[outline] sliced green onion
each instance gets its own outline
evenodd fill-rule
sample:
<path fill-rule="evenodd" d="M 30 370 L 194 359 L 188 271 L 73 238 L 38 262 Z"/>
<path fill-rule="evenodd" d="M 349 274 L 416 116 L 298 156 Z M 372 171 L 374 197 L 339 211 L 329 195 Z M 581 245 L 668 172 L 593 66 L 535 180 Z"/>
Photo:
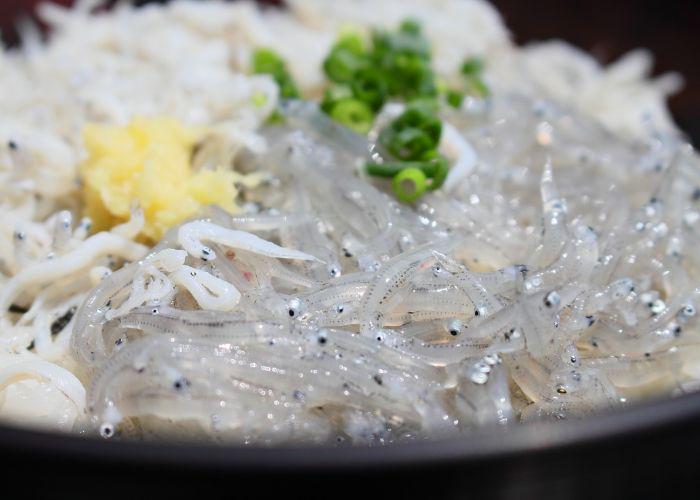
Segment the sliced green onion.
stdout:
<path fill-rule="evenodd" d="M 375 54 L 380 55 L 384 55 L 389 53 L 415 55 L 425 59 L 430 59 L 430 47 L 428 41 L 422 36 L 399 31 L 399 32 L 392 33 L 381 31 L 374 31 L 372 38 Z"/>
<path fill-rule="evenodd" d="M 490 90 L 484 81 L 482 76 L 484 68 L 484 63 L 483 59 L 477 57 L 473 57 L 463 62 L 461 69 L 462 74 L 467 78 L 467 86 L 470 93 L 483 98 L 490 96 Z"/>
<path fill-rule="evenodd" d="M 479 76 L 473 76 L 468 79 L 468 85 L 470 92 L 476 96 L 484 98 L 490 96 L 490 89 L 486 84 Z"/>
<path fill-rule="evenodd" d="M 374 31 L 372 35 L 373 48 L 370 56 L 374 67 L 380 68 L 386 76 L 390 95 L 409 98 L 430 92 L 433 86 L 434 75 L 429 67 L 430 55 L 430 48 L 427 40 L 420 33 L 420 26 L 416 21 L 406 20 L 397 32 Z"/>
<path fill-rule="evenodd" d="M 478 75 L 483 72 L 484 64 L 483 59 L 477 57 L 473 57 L 468 59 L 462 64 L 461 69 L 462 74 L 469 76 Z"/>
<path fill-rule="evenodd" d="M 277 53 L 270 49 L 264 48 L 259 48 L 254 51 L 252 58 L 252 68 L 254 73 L 259 74 L 277 74 L 284 71 L 284 61 Z"/>
<path fill-rule="evenodd" d="M 334 104 L 342 100 L 353 98 L 353 92 L 349 85 L 332 85 L 325 90 L 323 98 L 321 102 L 321 109 L 325 112 L 329 114 Z"/>
<path fill-rule="evenodd" d="M 418 159 L 426 152 L 434 147 L 435 143 L 427 133 L 420 129 L 416 128 L 407 128 L 397 133 L 392 152 L 398 157 L 405 160 L 414 160 Z"/>
<path fill-rule="evenodd" d="M 335 103 L 330 110 L 330 116 L 336 121 L 361 134 L 366 134 L 371 129 L 374 119 L 374 114 L 370 107 L 363 102 L 356 99 L 345 99 Z"/>
<path fill-rule="evenodd" d="M 374 112 L 378 111 L 389 98 L 400 98 L 406 101 L 433 99 L 436 103 L 439 92 L 436 77 L 431 67 L 430 47 L 426 38 L 422 35 L 420 22 L 414 19 L 405 19 L 397 30 L 392 32 L 376 30 L 371 33 L 371 44 L 366 44 L 362 36 L 356 33 L 341 36 L 324 61 L 323 68 L 329 80 L 338 84 L 344 84 L 352 90 L 352 98 L 363 102 Z M 395 147 L 394 151 L 403 150 L 401 159 L 417 159 L 423 153 L 436 145 L 441 131 L 439 120 L 434 118 L 425 120 L 426 124 L 416 127 L 423 131 L 432 141 L 432 146 L 423 140 L 415 131 L 401 135 L 401 130 L 395 129 L 388 143 L 407 142 L 409 147 Z M 335 89 L 324 94 L 321 106 L 326 113 L 331 114 L 336 104 L 349 98 L 345 87 L 339 95 Z M 366 124 L 361 124 L 360 129 L 366 130 Z"/>
<path fill-rule="evenodd" d="M 381 164 L 369 162 L 365 166 L 365 171 L 370 175 L 377 177 L 386 177 L 390 178 L 393 177 L 406 167 L 408 162 L 386 162 Z"/>
<path fill-rule="evenodd" d="M 410 128 L 415 128 L 424 132 L 431 139 L 431 145 L 420 153 L 423 153 L 430 149 L 434 149 L 439 142 L 442 130 L 442 123 L 435 113 L 436 109 L 432 109 L 434 100 L 429 102 L 423 101 L 414 103 L 408 107 L 403 113 L 390 123 L 389 128 L 397 132 Z"/>
<path fill-rule="evenodd" d="M 284 123 L 285 119 L 284 120 L 284 116 L 279 110 L 275 109 L 267 118 L 267 119 L 265 123 L 268 125 L 272 125 Z"/>
<path fill-rule="evenodd" d="M 278 85 L 280 90 L 280 97 L 289 99 L 298 98 L 300 95 L 297 87 L 293 79 L 287 70 L 283 59 L 277 53 L 270 49 L 264 48 L 259 48 L 254 51 L 252 58 L 252 69 L 255 74 L 267 74 L 271 75 Z"/>
<path fill-rule="evenodd" d="M 427 180 L 423 171 L 417 168 L 406 168 L 398 173 L 392 180 L 392 188 L 396 196 L 400 201 L 407 202 L 412 202 L 418 199 L 425 191 L 427 187 Z"/>
<path fill-rule="evenodd" d="M 280 78 L 277 80 L 280 87 L 280 97 L 287 99 L 297 99 L 301 96 L 296 85 L 289 75 L 285 78 Z"/>
<path fill-rule="evenodd" d="M 424 98 L 437 96 L 438 92 L 437 86 L 432 71 L 425 71 L 419 77 L 414 87 L 404 94 L 408 99 L 417 98 Z"/>
<path fill-rule="evenodd" d="M 431 174 L 431 182 L 427 189 L 434 190 L 439 189 L 444 183 L 449 171 L 449 163 L 447 158 L 443 155 L 433 151 L 431 152 L 432 156 L 428 163 L 434 166 L 434 171 L 432 176 Z"/>
<path fill-rule="evenodd" d="M 445 99 L 447 103 L 451 106 L 455 108 L 460 108 L 465 96 L 464 93 L 451 89 L 446 91 L 445 95 Z"/>
<path fill-rule="evenodd" d="M 397 53 L 388 57 L 388 72 L 391 76 L 391 90 L 394 95 L 399 95 L 408 98 L 426 95 L 431 95 L 432 88 L 435 87 L 434 80 L 434 76 L 427 63 L 424 59 L 417 55 L 412 53 Z"/>
<path fill-rule="evenodd" d="M 418 128 L 426 132 L 435 142 L 439 141 L 442 129 L 442 125 L 440 120 L 435 114 L 436 109 L 430 109 L 432 103 L 420 101 L 408 106 L 405 111 L 394 120 L 392 126 L 398 129 L 407 128 Z"/>
<path fill-rule="evenodd" d="M 400 25 L 399 30 L 404 33 L 415 36 L 421 34 L 422 28 L 420 21 L 414 18 L 408 18 L 403 21 Z"/>
<path fill-rule="evenodd" d="M 418 160 L 426 152 L 434 148 L 435 144 L 431 137 L 418 128 L 411 127 L 409 128 L 404 128 L 399 131 L 391 128 L 385 129 L 380 132 L 379 140 L 394 157 L 403 160 Z"/>
<path fill-rule="evenodd" d="M 357 71 L 367 65 L 366 59 L 350 50 L 340 47 L 333 49 L 323 63 L 323 68 L 329 79 L 337 83 L 351 83 Z"/>
<path fill-rule="evenodd" d="M 387 86 L 384 78 L 379 71 L 371 68 L 366 68 L 357 72 L 351 86 L 354 97 L 368 104 L 374 111 L 378 111 L 385 102 L 387 94 Z"/>
<path fill-rule="evenodd" d="M 370 162 L 365 165 L 365 171 L 370 175 L 377 177 L 393 177 L 401 171 L 407 168 L 418 168 L 424 173 L 427 178 L 431 178 L 436 174 L 438 167 L 437 161 L 392 161 L 380 164 Z"/>
<path fill-rule="evenodd" d="M 379 133 L 379 142 L 395 157 L 402 160 L 418 160 L 429 151 L 435 149 L 439 143 L 442 130 L 442 123 L 431 109 L 432 104 L 420 102 L 410 105 L 400 116 L 395 119 Z"/>
<path fill-rule="evenodd" d="M 365 50 L 364 41 L 362 37 L 359 33 L 355 32 L 350 32 L 342 35 L 341 36 L 336 43 L 333 48 L 338 48 L 347 50 L 357 55 L 362 55 Z"/>
<path fill-rule="evenodd" d="M 381 63 L 386 60 L 386 57 L 391 55 L 392 51 L 390 37 L 389 33 L 377 30 L 372 32 L 371 41 L 372 39 L 372 59 L 377 63 Z"/>
<path fill-rule="evenodd" d="M 430 160 L 428 161 L 416 162 L 427 177 L 431 179 L 437 174 L 439 167 L 440 169 L 438 162 L 434 160 Z"/>

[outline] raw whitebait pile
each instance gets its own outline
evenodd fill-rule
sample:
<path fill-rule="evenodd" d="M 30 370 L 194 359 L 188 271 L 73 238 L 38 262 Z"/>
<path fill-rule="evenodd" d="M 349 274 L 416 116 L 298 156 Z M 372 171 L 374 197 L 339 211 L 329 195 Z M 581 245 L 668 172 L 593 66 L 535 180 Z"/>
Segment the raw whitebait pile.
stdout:
<path fill-rule="evenodd" d="M 1 130 L 8 140 L 2 155 L 2 207 L 6 223 L 0 243 L 2 279 L 0 283 L 0 414 L 6 419 L 34 414 L 35 424 L 115 438 L 171 437 L 257 444 L 296 442 L 382 444 L 468 433 L 483 425 L 509 426 L 525 420 L 576 418 L 621 407 L 644 398 L 673 396 L 696 390 L 700 381 L 699 271 L 700 159 L 668 121 L 662 98 L 676 83 L 671 76 L 650 84 L 644 79 L 646 59 L 639 54 L 608 71 L 566 46 L 514 48 L 492 8 L 480 2 L 394 2 L 400 17 L 423 15 L 437 73 L 447 79 L 455 70 L 454 41 L 464 44 L 459 57 L 475 52 L 484 57 L 491 93 L 439 108 L 440 150 L 451 166 L 443 185 L 410 204 L 398 202 L 385 180 L 365 174 L 366 161 L 381 165 L 391 157 L 380 141 L 381 130 L 405 109 L 401 102 L 385 103 L 368 135 L 358 134 L 330 119 L 312 100 L 279 100 L 272 78 L 247 75 L 236 61 L 259 45 L 282 46 L 266 25 L 304 45 L 324 49 L 295 55 L 292 47 L 279 48 L 305 97 L 319 88 L 318 68 L 335 39 L 336 20 L 320 2 L 292 2 L 291 12 L 260 12 L 248 4 L 182 2 L 145 9 L 122 8 L 94 19 L 86 4 L 72 11 L 46 9 L 56 27 L 56 41 L 2 57 L 0 84 L 7 87 L 75 65 L 104 63 L 105 72 L 53 79 L 55 99 L 24 94 L 0 105 L 5 112 L 24 103 L 35 111 L 20 126 L 4 115 Z M 145 224 L 161 224 L 167 214 L 133 204 L 130 218 L 104 231 L 92 232 L 80 201 L 77 169 L 87 156 L 79 131 L 84 123 L 122 126 L 135 116 L 169 114 L 192 126 L 207 127 L 192 155 L 193 168 L 205 171 L 214 163 L 236 174 L 235 208 L 204 204 L 196 214 L 172 226 L 153 244 L 142 233 Z M 200 62 L 200 77 L 182 74 L 164 94 L 158 87 L 157 70 L 178 73 L 177 58 L 143 52 L 125 39 L 134 24 L 161 28 L 154 41 L 169 40 L 176 53 L 188 39 L 189 56 Z M 335 14 L 362 27 L 375 24 L 357 14 L 366 2 L 343 2 Z M 60 66 L 50 54 L 83 42 L 84 59 Z M 461 9 L 478 21 L 464 41 L 452 15 Z M 126 67 L 142 77 L 140 88 L 109 81 Z M 86 100 L 64 101 L 75 78 L 93 91 Z M 580 76 L 565 89 L 563 53 Z M 587 105 L 596 95 L 608 97 L 617 107 Z M 206 86 L 226 88 L 228 94 L 211 97 Z M 60 131 L 52 122 L 70 110 Z M 279 119 L 264 122 L 275 108 Z M 119 98 L 109 102 L 110 84 Z"/>

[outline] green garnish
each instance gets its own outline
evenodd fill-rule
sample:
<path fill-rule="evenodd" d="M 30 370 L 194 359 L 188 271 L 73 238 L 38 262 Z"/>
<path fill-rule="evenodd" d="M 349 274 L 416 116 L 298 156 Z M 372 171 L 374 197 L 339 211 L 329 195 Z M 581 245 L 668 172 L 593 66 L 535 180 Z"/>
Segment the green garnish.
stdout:
<path fill-rule="evenodd" d="M 427 151 L 433 148 L 435 145 L 428 134 L 418 128 L 410 127 L 397 132 L 393 132 L 380 136 L 380 140 L 391 153 L 396 157 L 403 160 L 417 160 Z"/>
<path fill-rule="evenodd" d="M 418 160 L 429 151 L 436 149 L 440 139 L 442 128 L 440 119 L 425 105 L 413 105 L 408 108 L 379 133 L 379 142 L 395 157 L 402 160 Z"/>
<path fill-rule="evenodd" d="M 483 72 L 484 67 L 484 63 L 482 58 L 477 57 L 472 57 L 466 60 L 465 60 L 461 67 L 461 73 L 466 76 L 470 76 L 479 75 Z"/>
<path fill-rule="evenodd" d="M 451 106 L 455 108 L 459 108 L 463 102 L 465 94 L 462 92 L 450 89 L 445 92 L 445 99 L 447 103 Z"/>
<path fill-rule="evenodd" d="M 324 61 L 323 68 L 329 79 L 337 83 L 351 83 L 356 72 L 367 65 L 367 63 L 364 52 L 364 43 L 360 35 L 354 33 L 344 35 L 336 42 L 331 51 Z"/>
<path fill-rule="evenodd" d="M 462 75 L 466 78 L 467 84 L 467 91 L 472 94 L 482 98 L 488 97 L 490 94 L 490 90 L 483 79 L 484 62 L 483 59 L 476 57 L 468 58 L 462 65 L 461 70 Z"/>
<path fill-rule="evenodd" d="M 437 102 L 431 99 L 415 102 L 407 107 L 405 111 L 380 131 L 379 141 L 398 161 L 388 161 L 381 164 L 369 163 L 364 168 L 369 175 L 381 177 L 393 177 L 392 186 L 399 200 L 404 201 L 413 201 L 422 195 L 426 189 L 436 190 L 443 184 L 449 169 L 447 158 L 437 152 L 442 132 L 442 124 L 437 115 Z M 412 179 L 417 182 L 414 188 L 409 189 L 408 183 Z M 422 178 L 414 172 L 419 171 Z"/>
<path fill-rule="evenodd" d="M 365 58 L 346 48 L 336 46 L 325 60 L 323 64 L 324 71 L 331 81 L 338 83 L 351 83 L 353 80 L 357 71 L 367 66 L 367 62 Z"/>
<path fill-rule="evenodd" d="M 284 115 L 277 109 L 276 109 L 266 118 L 268 119 L 264 122 L 268 125 L 274 125 L 284 123 L 285 119 L 284 120 Z"/>
<path fill-rule="evenodd" d="M 427 180 L 425 175 L 421 169 L 415 168 L 405 168 L 398 173 L 392 180 L 392 188 L 397 198 L 401 201 L 409 203 L 415 201 L 424 193 L 427 188 Z"/>
<path fill-rule="evenodd" d="M 429 65 L 429 61 L 416 53 L 391 52 L 384 56 L 377 63 L 384 66 L 384 73 L 390 96 L 409 100 L 421 97 L 436 95 L 436 86 L 433 73 Z"/>
<path fill-rule="evenodd" d="M 395 130 L 403 130 L 411 128 L 416 128 L 426 133 L 431 140 L 434 148 L 439 142 L 442 131 L 442 124 L 436 113 L 437 108 L 433 101 L 428 101 L 411 104 L 407 107 L 404 112 L 391 122 L 390 127 Z"/>
<path fill-rule="evenodd" d="M 366 134 L 371 129 L 374 119 L 374 113 L 368 105 L 358 99 L 349 98 L 337 102 L 333 104 L 330 110 L 330 116 L 336 121 L 361 134 Z"/>
<path fill-rule="evenodd" d="M 355 75 L 354 79 L 351 83 L 352 94 L 358 99 L 368 104 L 373 110 L 378 111 L 384 103 L 386 98 L 388 89 L 385 81 L 380 72 L 372 68 L 365 68 L 358 71 Z"/>
<path fill-rule="evenodd" d="M 353 98 L 353 92 L 349 85 L 332 85 L 325 90 L 323 98 L 320 105 L 321 109 L 329 115 L 333 106 L 339 101 Z"/>
<path fill-rule="evenodd" d="M 357 55 L 362 55 L 366 50 L 365 43 L 362 37 L 359 33 L 350 31 L 345 33 L 340 36 L 334 47 L 337 48 L 342 48 L 348 50 L 353 53 Z"/>
<path fill-rule="evenodd" d="M 267 74 L 271 75 L 278 85 L 280 89 L 280 96 L 283 98 L 292 99 L 300 97 L 298 89 L 290 74 L 287 70 L 283 59 L 277 53 L 270 49 L 266 48 L 259 48 L 254 51 L 252 59 L 252 69 L 254 74 Z"/>
<path fill-rule="evenodd" d="M 326 88 L 320 108 L 335 120 L 362 134 L 367 133 L 372 127 L 375 115 L 389 99 L 395 99 L 409 102 L 404 112 L 380 131 L 378 141 L 392 157 L 381 163 L 368 162 L 364 167 L 368 175 L 392 179 L 392 187 L 398 200 L 406 202 L 416 201 L 427 189 L 435 190 L 442 186 L 449 169 L 448 159 L 437 152 L 443 126 L 439 118 L 439 94 L 443 94 L 450 105 L 460 107 L 465 93 L 438 86 L 438 81 L 431 67 L 430 45 L 422 34 L 421 23 L 414 19 L 405 19 L 396 31 L 374 30 L 368 43 L 357 33 L 344 35 L 339 38 L 324 61 L 323 68 L 332 85 Z M 478 88 L 478 75 L 481 70 L 475 60 L 464 64 L 463 70 L 470 74 L 471 88 Z"/>
<path fill-rule="evenodd" d="M 414 18 L 409 18 L 402 21 L 399 28 L 400 31 L 412 35 L 420 35 L 422 30 L 420 21 Z"/>
<path fill-rule="evenodd" d="M 479 97 L 484 98 L 490 96 L 490 90 L 482 78 L 477 76 L 472 76 L 468 81 L 468 88 L 471 93 Z"/>
<path fill-rule="evenodd" d="M 422 35 L 420 30 L 414 33 L 399 30 L 395 32 L 377 30 L 372 33 L 373 50 L 370 55 L 377 61 L 386 56 L 414 56 L 428 62 L 430 59 L 430 47 L 428 41 Z"/>
<path fill-rule="evenodd" d="M 461 66 L 460 71 L 466 83 L 462 89 L 447 88 L 446 86 L 441 87 L 440 91 L 443 96 L 446 103 L 455 108 L 460 108 L 466 94 L 469 94 L 481 98 L 487 98 L 490 94 L 490 89 L 483 79 L 484 63 L 483 59 L 478 57 L 472 57 L 465 60 Z"/>
<path fill-rule="evenodd" d="M 289 78 L 281 82 L 278 81 L 280 88 L 280 97 L 287 99 L 298 99 L 300 96 L 298 89 L 290 76 Z"/>
<path fill-rule="evenodd" d="M 270 49 L 264 48 L 260 48 L 255 50 L 252 57 L 253 72 L 257 74 L 275 74 L 284 71 L 285 66 L 283 60 L 277 53 Z"/>
<path fill-rule="evenodd" d="M 420 169 L 430 182 L 426 188 L 434 190 L 442 186 L 449 170 L 449 164 L 447 158 L 437 152 L 437 151 L 433 150 L 426 153 L 421 161 L 388 161 L 381 164 L 370 162 L 365 165 L 365 170 L 369 176 L 391 178 L 407 168 Z"/>
<path fill-rule="evenodd" d="M 365 169 L 368 174 L 377 177 L 391 178 L 406 168 L 416 168 L 421 170 L 425 174 L 427 178 L 432 178 L 435 174 L 437 170 L 437 163 L 428 161 L 389 161 L 381 164 L 370 162 L 366 164 Z"/>
<path fill-rule="evenodd" d="M 434 166 L 434 173 L 430 176 L 431 182 L 427 189 L 434 190 L 439 189 L 444 183 L 449 171 L 449 164 L 448 160 L 444 155 L 440 154 L 435 151 L 431 151 L 424 157 L 427 161 L 429 163 Z"/>
<path fill-rule="evenodd" d="M 430 66 L 430 46 L 422 34 L 420 23 L 410 19 L 403 22 L 397 31 L 373 31 L 370 44 L 366 44 L 358 34 L 343 35 L 335 44 L 324 62 L 323 67 L 328 79 L 337 84 L 345 85 L 351 89 L 353 98 L 363 102 L 374 111 L 379 110 L 390 97 L 411 100 L 437 96 L 437 88 L 434 74 Z M 327 94 L 321 108 L 329 114 L 333 103 L 341 99 Z"/>

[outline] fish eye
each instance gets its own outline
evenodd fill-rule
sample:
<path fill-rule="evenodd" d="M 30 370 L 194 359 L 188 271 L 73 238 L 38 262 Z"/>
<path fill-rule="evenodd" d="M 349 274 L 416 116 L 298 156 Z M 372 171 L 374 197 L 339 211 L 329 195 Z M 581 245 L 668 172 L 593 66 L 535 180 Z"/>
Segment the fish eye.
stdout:
<path fill-rule="evenodd" d="M 99 427 L 99 432 L 102 437 L 106 439 L 113 437 L 114 433 L 114 427 L 112 424 L 108 423 L 104 423 Z"/>
<path fill-rule="evenodd" d="M 293 298 L 295 299 L 290 300 L 288 304 L 288 314 L 290 318 L 296 318 L 300 316 L 303 312 L 303 304 L 301 300 L 297 298 Z"/>
<path fill-rule="evenodd" d="M 184 389 L 190 386 L 190 382 L 187 378 L 183 376 L 176 379 L 173 383 L 173 387 L 174 389 L 179 391 Z"/>
<path fill-rule="evenodd" d="M 675 322 L 672 322 L 669 326 L 670 331 L 677 337 L 681 335 L 682 329 L 681 325 Z"/>
<path fill-rule="evenodd" d="M 559 307 L 561 303 L 561 297 L 556 291 L 552 291 L 545 296 L 544 301 L 545 306 L 549 308 Z"/>
<path fill-rule="evenodd" d="M 449 333 L 453 336 L 458 336 L 462 331 L 463 326 L 461 321 L 456 319 L 452 320 L 448 323 L 448 329 Z"/>

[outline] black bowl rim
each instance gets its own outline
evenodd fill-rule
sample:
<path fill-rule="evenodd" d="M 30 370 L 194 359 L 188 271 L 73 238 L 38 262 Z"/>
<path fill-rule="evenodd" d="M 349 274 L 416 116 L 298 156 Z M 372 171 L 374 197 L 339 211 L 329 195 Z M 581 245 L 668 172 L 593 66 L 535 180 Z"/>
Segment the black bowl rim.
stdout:
<path fill-rule="evenodd" d="M 471 463 L 477 461 L 506 459 L 526 455 L 540 454 L 603 443 L 610 445 L 614 440 L 641 439 L 648 432 L 700 420 L 700 392 L 671 399 L 643 403 L 615 412 L 591 416 L 583 419 L 555 422 L 532 422 L 505 428 L 488 428 L 457 438 L 433 440 L 371 448 L 365 447 L 296 446 L 274 447 L 253 447 L 183 443 L 108 441 L 96 438 L 26 429 L 4 425 L 0 426 L 0 450 L 4 455 L 20 453 L 33 457 L 50 456 L 54 459 L 75 460 L 97 464 L 118 464 L 124 466 L 182 467 L 193 469 L 222 470 L 289 471 L 350 470 L 360 468 L 390 468 L 435 465 L 448 462 Z"/>

